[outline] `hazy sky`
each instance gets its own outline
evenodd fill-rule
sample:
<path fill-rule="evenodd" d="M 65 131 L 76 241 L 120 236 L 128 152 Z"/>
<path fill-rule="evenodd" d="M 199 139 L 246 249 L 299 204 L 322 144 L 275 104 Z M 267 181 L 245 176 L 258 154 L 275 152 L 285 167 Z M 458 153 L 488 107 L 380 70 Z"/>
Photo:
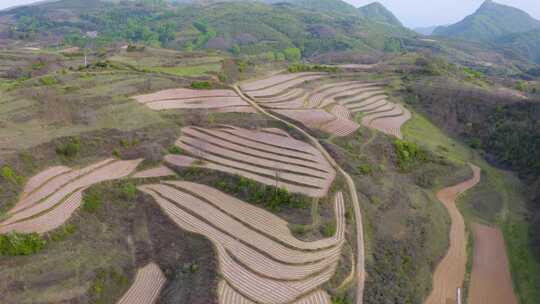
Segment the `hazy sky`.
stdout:
<path fill-rule="evenodd" d="M 423 0 L 378 0 L 394 13 L 400 20 L 405 25 L 413 28 L 418 27 L 447 24 L 451 24 L 461 20 L 466 16 L 472 14 L 485 0 L 433 0 L 429 1 Z M 495 0 L 495 2 L 516 7 L 526 11 L 534 17 L 540 20 L 540 0 Z M 344 0 L 356 6 L 360 6 L 375 2 L 372 0 Z"/>
<path fill-rule="evenodd" d="M 0 9 L 2 9 L 13 6 L 26 4 L 30 3 L 37 2 L 36 0 L 0 0 Z"/>
<path fill-rule="evenodd" d="M 412 27 L 428 26 L 454 23 L 460 20 L 467 15 L 471 14 L 482 4 L 484 0 L 433 0 L 429 1 L 423 0 L 378 0 L 388 8 L 407 26 Z M 513 6 L 520 8 L 526 11 L 534 17 L 540 20 L 540 0 L 496 0 L 496 2 Z M 36 2 L 36 0 L 0 0 L 0 9 L 13 6 Z M 366 5 L 374 1 L 372 0 L 344 0 L 356 6 Z"/>

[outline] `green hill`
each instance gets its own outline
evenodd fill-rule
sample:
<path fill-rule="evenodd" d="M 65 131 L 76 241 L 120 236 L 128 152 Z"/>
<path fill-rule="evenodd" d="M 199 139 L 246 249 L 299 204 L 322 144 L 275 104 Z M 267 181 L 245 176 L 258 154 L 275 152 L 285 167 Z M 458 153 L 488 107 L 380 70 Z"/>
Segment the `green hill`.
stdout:
<path fill-rule="evenodd" d="M 314 11 L 323 12 L 328 14 L 334 13 L 352 15 L 356 15 L 356 11 L 355 7 L 341 0 L 258 0 L 268 4 L 292 4 L 293 6 Z"/>
<path fill-rule="evenodd" d="M 499 37 L 495 40 L 495 44 L 500 47 L 504 48 L 523 58 L 540 64 L 540 28 L 529 32 L 511 34 Z"/>
<path fill-rule="evenodd" d="M 540 27 L 540 21 L 533 18 L 525 12 L 516 8 L 496 3 L 490 0 L 486 0 L 476 12 L 456 24 L 444 27 L 439 27 L 434 31 L 433 35 L 457 38 L 468 40 L 481 41 L 488 41 L 500 36 L 514 33 L 530 31 Z"/>
<path fill-rule="evenodd" d="M 372 21 L 386 24 L 394 26 L 403 27 L 402 23 L 394 16 L 394 14 L 385 7 L 379 2 L 375 2 L 368 5 L 358 8 L 361 15 L 368 20 Z"/>
<path fill-rule="evenodd" d="M 203 0 L 172 2 L 160 0 L 117 1 L 83 0 L 65 0 L 57 2 L 18 8 L 0 13 L 0 35 L 30 42 L 39 42 L 45 46 L 60 42 L 66 45 L 86 46 L 91 45 L 99 47 L 123 43 L 136 43 L 179 50 L 217 49 L 239 55 L 251 55 L 269 52 L 281 53 L 290 48 L 300 49 L 304 57 L 334 51 L 354 50 L 359 51 L 394 51 L 401 46 L 395 37 L 409 37 L 413 32 L 394 24 L 375 22 L 369 18 L 362 18 L 357 9 L 341 0 L 237 1 L 209 1 Z M 98 36 L 95 40 L 88 37 L 88 32 L 97 32 Z"/>

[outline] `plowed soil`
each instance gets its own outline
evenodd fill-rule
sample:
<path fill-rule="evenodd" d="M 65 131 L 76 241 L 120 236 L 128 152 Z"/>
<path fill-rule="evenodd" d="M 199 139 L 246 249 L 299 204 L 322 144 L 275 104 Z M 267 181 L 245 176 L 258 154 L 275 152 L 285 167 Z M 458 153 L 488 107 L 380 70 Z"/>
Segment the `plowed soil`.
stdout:
<path fill-rule="evenodd" d="M 504 239 L 502 234 L 499 229 L 479 224 L 473 224 L 472 228 L 474 235 L 474 254 L 472 274 L 468 304 L 517 304 L 518 302 L 514 293 Z"/>

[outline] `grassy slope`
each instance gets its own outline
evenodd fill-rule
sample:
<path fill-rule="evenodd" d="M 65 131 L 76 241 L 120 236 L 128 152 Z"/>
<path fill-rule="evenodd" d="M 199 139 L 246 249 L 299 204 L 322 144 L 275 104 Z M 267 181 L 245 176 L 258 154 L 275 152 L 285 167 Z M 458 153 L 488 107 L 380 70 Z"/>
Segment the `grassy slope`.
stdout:
<path fill-rule="evenodd" d="M 529 249 L 529 226 L 526 221 L 525 206 L 526 202 L 521 189 L 520 182 L 511 173 L 495 168 L 486 162 L 472 150 L 463 144 L 451 138 L 435 126 L 426 118 L 416 112 L 412 120 L 405 125 L 403 131 L 406 139 L 416 141 L 457 161 L 474 163 L 482 168 L 482 181 L 479 186 L 469 191 L 460 199 L 459 206 L 467 222 L 477 221 L 500 226 L 504 234 L 514 282 L 515 291 L 521 303 L 538 303 L 540 299 L 540 292 L 536 286 L 540 278 L 540 267 Z M 488 203 L 497 204 L 493 206 Z"/>

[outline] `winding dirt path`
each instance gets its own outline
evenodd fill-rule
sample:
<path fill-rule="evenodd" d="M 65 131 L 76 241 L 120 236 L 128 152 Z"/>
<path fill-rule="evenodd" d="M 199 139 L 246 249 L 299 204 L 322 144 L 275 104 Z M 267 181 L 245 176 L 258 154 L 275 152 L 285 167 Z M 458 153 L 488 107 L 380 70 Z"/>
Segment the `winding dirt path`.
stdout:
<path fill-rule="evenodd" d="M 284 123 L 289 126 L 295 129 L 311 141 L 313 145 L 317 148 L 333 167 L 345 177 L 349 190 L 354 210 L 356 227 L 357 243 L 356 270 L 357 270 L 356 277 L 357 281 L 356 296 L 356 304 L 363 304 L 363 297 L 365 281 L 365 261 L 364 234 L 361 209 L 355 185 L 353 180 L 337 163 L 320 143 L 317 139 L 312 136 L 302 129 L 290 122 L 282 119 L 270 113 L 260 106 L 254 101 L 248 97 L 235 85 L 234 88 L 238 95 L 255 108 L 259 112 L 271 118 Z"/>
<path fill-rule="evenodd" d="M 457 289 L 462 288 L 465 274 L 467 259 L 466 247 L 467 241 L 464 220 L 456 205 L 456 200 L 458 196 L 476 185 L 480 180 L 480 168 L 474 165 L 470 165 L 473 171 L 473 175 L 470 179 L 456 185 L 442 189 L 437 193 L 437 197 L 447 209 L 451 218 L 450 241 L 450 245 L 446 255 L 437 267 L 433 276 L 433 288 L 431 293 L 424 304 L 453 304 L 457 303 Z"/>
<path fill-rule="evenodd" d="M 517 304 L 518 302 L 514 293 L 504 239 L 500 229 L 474 223 L 472 227 L 474 235 L 474 253 L 472 275 L 468 303 L 473 304 Z"/>

